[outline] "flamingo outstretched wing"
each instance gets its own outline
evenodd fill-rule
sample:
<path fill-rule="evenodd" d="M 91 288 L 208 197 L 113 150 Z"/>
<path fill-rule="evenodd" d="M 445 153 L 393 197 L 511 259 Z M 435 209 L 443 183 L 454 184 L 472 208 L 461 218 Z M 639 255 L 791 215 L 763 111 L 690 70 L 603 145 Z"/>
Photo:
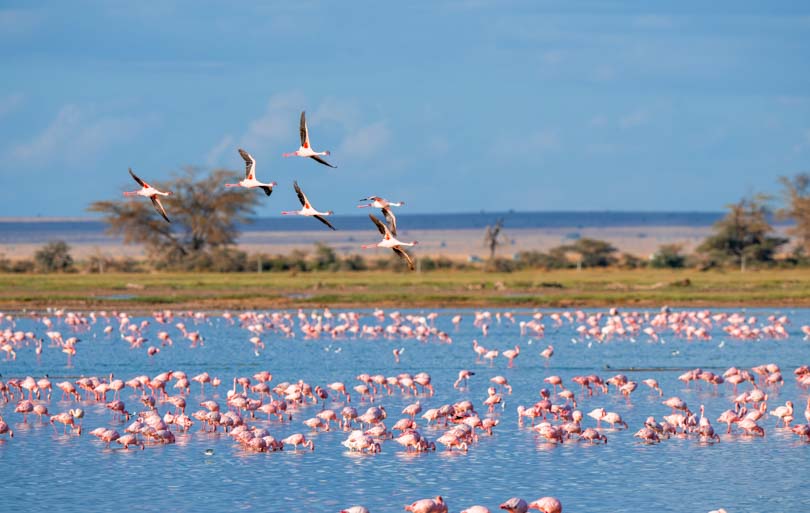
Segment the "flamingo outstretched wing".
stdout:
<path fill-rule="evenodd" d="M 319 215 L 314 215 L 313 217 L 328 226 L 331 230 L 336 230 L 336 228 L 326 219 L 323 216 Z"/>
<path fill-rule="evenodd" d="M 392 247 L 392 249 L 395 253 L 407 262 L 410 270 L 412 271 L 415 270 L 414 264 L 412 259 L 410 255 L 399 246 Z"/>
<path fill-rule="evenodd" d="M 150 198 L 156 211 L 168 222 L 171 223 L 162 204 L 155 194 Z"/>
<path fill-rule="evenodd" d="M 297 181 L 294 181 L 294 188 L 296 192 L 300 202 L 301 203 L 303 207 L 307 208 L 309 205 L 308 199 L 297 183 Z"/>
<path fill-rule="evenodd" d="M 149 186 L 148 184 L 136 175 L 134 173 L 131 168 L 129 168 L 129 172 L 130 174 L 137 183 L 143 187 L 148 188 Z"/>
<path fill-rule="evenodd" d="M 309 157 L 322 164 L 332 168 L 337 168 L 337 166 L 335 166 L 329 163 L 320 157 L 316 155 Z"/>
<path fill-rule="evenodd" d="M 238 152 L 245 162 L 246 166 L 245 177 L 249 180 L 255 178 L 255 160 L 249 153 L 244 150 L 240 148 Z"/>
<path fill-rule="evenodd" d="M 299 127 L 300 134 L 301 146 L 305 148 L 310 148 L 309 141 L 308 132 L 305 115 L 305 111 L 302 111 L 300 121 L 300 129 Z"/>
<path fill-rule="evenodd" d="M 390 238 L 390 231 L 386 225 L 372 214 L 369 214 L 369 217 L 374 223 L 377 227 L 380 233 L 386 238 Z"/>
<path fill-rule="evenodd" d="M 397 234 L 396 218 L 392 211 L 388 208 L 382 208 L 382 212 L 387 222 L 391 232 L 395 237 Z"/>

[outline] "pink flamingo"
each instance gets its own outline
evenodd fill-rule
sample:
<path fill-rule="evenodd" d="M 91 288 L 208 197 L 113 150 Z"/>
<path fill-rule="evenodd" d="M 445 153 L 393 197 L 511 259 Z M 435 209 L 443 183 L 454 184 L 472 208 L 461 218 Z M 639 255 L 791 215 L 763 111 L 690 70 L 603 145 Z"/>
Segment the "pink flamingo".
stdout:
<path fill-rule="evenodd" d="M 415 269 L 411 256 L 401 247 L 406 246 L 414 246 L 418 244 L 418 241 L 406 242 L 399 241 L 396 237 L 396 227 L 395 222 L 390 221 L 391 217 L 386 216 L 392 226 L 387 225 L 370 213 L 369 218 L 377 227 L 381 235 L 383 235 L 383 239 L 376 244 L 368 244 L 360 246 L 362 249 L 381 248 L 386 248 L 391 249 L 401 258 L 407 262 L 410 270 Z"/>
<path fill-rule="evenodd" d="M 561 502 L 557 499 L 553 497 L 543 497 L 529 504 L 529 509 L 536 509 L 544 513 L 562 513 L 562 507 Z"/>
<path fill-rule="evenodd" d="M 559 386 L 563 389 L 565 388 L 563 384 L 562 380 L 559 376 L 553 375 L 554 376 L 549 376 L 545 378 L 544 377 L 544 382 L 550 384 L 552 384 L 554 388 L 555 393 L 556 391 L 556 387 Z"/>
<path fill-rule="evenodd" d="M 134 446 L 140 445 L 142 451 L 144 448 L 144 443 L 139 441 L 135 434 L 126 434 L 116 439 L 116 443 L 123 445 L 124 450 L 128 450 L 130 445 L 136 445 Z"/>
<path fill-rule="evenodd" d="M 394 206 L 399 207 L 405 205 L 405 202 L 391 202 L 385 199 L 378 196 L 371 196 L 357 201 L 370 201 L 373 203 L 362 205 L 358 205 L 357 208 L 372 208 L 385 209 Z M 455 325 L 458 323 L 454 321 Z"/>
<path fill-rule="evenodd" d="M 592 443 L 599 442 L 603 442 L 607 445 L 607 437 L 599 432 L 598 430 L 591 428 L 586 428 L 580 435 L 580 440 L 584 440 L 588 441 Z"/>
<path fill-rule="evenodd" d="M 271 196 L 273 189 L 277 184 L 276 182 L 264 183 L 260 182 L 256 177 L 255 169 L 256 165 L 255 159 L 248 153 L 244 150 L 240 148 L 238 152 L 245 162 L 246 165 L 245 178 L 236 184 L 225 184 L 226 187 L 260 188 L 265 192 L 266 196 Z"/>
<path fill-rule="evenodd" d="M 787 401 L 784 406 L 780 406 L 768 413 L 778 418 L 777 425 L 779 421 L 784 422 L 784 427 L 789 427 L 789 420 L 787 419 L 792 419 L 793 417 L 794 410 L 792 401 Z"/>
<path fill-rule="evenodd" d="M 413 513 L 448 513 L 448 507 L 441 496 L 438 496 L 433 499 L 423 499 L 416 501 L 409 505 L 405 506 L 404 510 Z"/>
<path fill-rule="evenodd" d="M 282 440 L 282 443 L 288 445 L 293 445 L 295 450 L 297 450 L 298 446 L 301 445 L 308 448 L 312 451 L 314 451 L 314 442 L 311 440 L 307 440 L 303 434 L 299 433 L 295 433 Z"/>
<path fill-rule="evenodd" d="M 651 379 L 646 379 L 641 382 L 643 383 L 655 391 L 658 391 L 659 395 L 659 396 L 663 396 L 663 391 L 660 387 L 657 381 L 658 380 L 653 379 L 649 378 Z"/>
<path fill-rule="evenodd" d="M 499 375 L 490 379 L 490 381 L 500 386 L 506 387 L 508 395 L 512 393 L 512 388 L 508 381 L 505 377 Z"/>
<path fill-rule="evenodd" d="M 14 432 L 9 427 L 7 423 L 3 420 L 2 416 L 0 416 L 0 435 L 7 434 L 8 434 L 10 438 L 14 438 Z"/>
<path fill-rule="evenodd" d="M 646 443 L 651 444 L 660 442 L 660 439 L 657 433 L 652 429 L 648 427 L 644 427 L 635 433 L 633 436 L 639 438 Z"/>
<path fill-rule="evenodd" d="M 308 157 L 320 163 L 329 167 L 335 168 L 338 166 L 335 166 L 322 159 L 321 156 L 330 156 L 330 151 L 316 152 L 311 148 L 306 121 L 305 111 L 302 111 L 301 115 L 299 128 L 301 145 L 298 150 L 288 153 L 284 153 L 282 157 L 289 157 L 293 156 L 304 157 Z"/>
<path fill-rule="evenodd" d="M 509 513 L 527 513 L 528 509 L 528 504 L 523 498 L 513 497 L 501 504 L 500 504 L 499 508 L 505 510 Z"/>
<path fill-rule="evenodd" d="M 170 221 L 162 204 L 160 201 L 159 196 L 168 196 L 172 194 L 172 192 L 163 192 L 153 187 L 138 177 L 130 168 L 129 172 L 132 177 L 142 188 L 138 191 L 124 192 L 124 196 L 141 196 L 150 198 L 156 211 L 168 222 Z"/>
<path fill-rule="evenodd" d="M 516 344 L 514 350 L 505 350 L 500 354 L 508 359 L 508 366 L 509 368 L 513 367 L 513 362 L 516 357 L 520 355 L 520 348 Z"/>
<path fill-rule="evenodd" d="M 458 389 L 467 387 L 468 379 L 476 373 L 468 370 L 460 370 L 457 379 L 454 383 L 453 387 Z M 463 381 L 463 387 L 461 385 Z"/>
<path fill-rule="evenodd" d="M 303 208 L 297 211 L 283 211 L 282 215 L 295 215 L 313 217 L 321 222 L 333 230 L 337 230 L 324 216 L 332 215 L 334 211 L 321 212 L 312 207 L 306 196 L 295 180 L 294 184 L 294 188 L 297 194 L 299 200 Z"/>
<path fill-rule="evenodd" d="M 483 506 L 478 505 L 474 505 L 461 511 L 460 513 L 490 513 L 489 509 Z"/>

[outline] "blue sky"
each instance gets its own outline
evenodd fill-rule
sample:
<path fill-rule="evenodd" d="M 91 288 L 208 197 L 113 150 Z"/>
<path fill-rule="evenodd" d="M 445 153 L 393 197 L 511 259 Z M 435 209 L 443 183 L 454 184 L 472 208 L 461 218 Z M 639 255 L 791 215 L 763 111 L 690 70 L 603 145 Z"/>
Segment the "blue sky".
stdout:
<path fill-rule="evenodd" d="M 297 204 L 290 183 L 297 178 L 318 208 L 353 214 L 356 199 L 372 194 L 407 202 L 412 212 L 447 212 L 489 210 L 715 210 L 754 191 L 777 192 L 776 177 L 810 169 L 810 2 L 457 1 L 390 2 L 39 2 L 4 0 L 0 5 L 0 164 L 0 216 L 85 216 L 88 202 L 115 197 L 133 185 L 125 171 L 130 166 L 147 180 L 158 180 L 187 165 L 244 169 L 236 149 L 243 146 L 257 158 L 259 178 L 278 181 L 280 187 L 256 212 L 272 216 Z M 335 171 L 306 159 L 282 159 L 281 153 L 297 149 L 297 115 L 306 108 L 314 148 L 331 150 Z"/>

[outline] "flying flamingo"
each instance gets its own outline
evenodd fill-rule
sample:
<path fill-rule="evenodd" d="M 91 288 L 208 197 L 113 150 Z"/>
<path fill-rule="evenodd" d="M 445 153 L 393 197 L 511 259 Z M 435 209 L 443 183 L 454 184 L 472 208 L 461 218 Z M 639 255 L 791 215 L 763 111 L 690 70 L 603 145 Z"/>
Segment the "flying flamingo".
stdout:
<path fill-rule="evenodd" d="M 415 241 L 408 243 L 402 242 L 395 238 L 396 234 L 395 226 L 392 230 L 385 224 L 373 215 L 369 213 L 369 217 L 374 223 L 384 238 L 378 244 L 364 245 L 360 246 L 364 249 L 379 247 L 392 249 L 395 253 L 407 262 L 410 270 L 415 270 L 412 258 L 401 246 L 413 246 L 419 243 Z"/>
<path fill-rule="evenodd" d="M 398 207 L 400 206 L 404 206 L 405 202 L 402 201 L 398 202 L 391 202 L 381 197 L 377 196 L 370 196 L 357 201 L 371 201 L 371 204 L 358 205 L 357 208 L 376 208 L 383 209 L 394 206 Z"/>
<path fill-rule="evenodd" d="M 397 222 L 396 217 L 390 209 L 386 207 L 387 208 L 382 208 L 381 212 L 383 215 L 392 234 L 395 236 L 397 235 Z"/>
<path fill-rule="evenodd" d="M 224 184 L 228 187 L 261 188 L 268 197 L 272 194 L 273 187 L 277 185 L 277 182 L 263 183 L 256 178 L 255 170 L 256 164 L 254 157 L 241 148 L 237 150 L 244 160 L 246 165 L 245 178 L 238 183 L 234 184 Z"/>
<path fill-rule="evenodd" d="M 283 156 L 286 157 L 296 156 L 301 157 L 308 157 L 328 167 L 337 168 L 320 157 L 321 156 L 330 156 L 330 151 L 316 152 L 311 148 L 306 121 L 305 111 L 302 111 L 300 121 L 300 133 L 301 145 L 298 150 L 290 153 L 284 153 Z"/>
<path fill-rule="evenodd" d="M 130 167 L 129 172 L 133 178 L 142 187 L 139 191 L 124 192 L 124 196 L 141 196 L 150 198 L 156 211 L 168 222 L 171 222 L 168 217 L 165 210 L 158 197 L 159 196 L 168 196 L 172 194 L 172 192 L 163 192 L 153 187 L 134 174 L 134 173 Z"/>
<path fill-rule="evenodd" d="M 303 207 L 301 210 L 295 211 L 283 211 L 282 215 L 297 215 L 313 217 L 326 225 L 333 230 L 337 229 L 322 216 L 332 215 L 334 211 L 320 212 L 313 208 L 304 193 L 295 180 L 294 184 L 294 188 Z"/>

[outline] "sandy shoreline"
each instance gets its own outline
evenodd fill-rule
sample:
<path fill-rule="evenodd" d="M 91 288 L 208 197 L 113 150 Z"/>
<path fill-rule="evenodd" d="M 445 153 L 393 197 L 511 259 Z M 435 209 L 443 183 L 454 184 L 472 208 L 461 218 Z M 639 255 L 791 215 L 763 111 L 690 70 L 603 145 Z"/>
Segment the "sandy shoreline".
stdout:
<path fill-rule="evenodd" d="M 500 256 L 509 257 L 521 251 L 546 251 L 556 246 L 573 242 L 578 237 L 587 237 L 608 241 L 621 251 L 648 259 L 662 244 L 681 244 L 686 252 L 690 252 L 711 233 L 712 227 L 676 226 L 632 226 L 589 228 L 590 227 L 573 227 L 509 229 L 503 231 L 510 242 L 499 249 Z M 371 230 L 308 232 L 286 231 L 246 232 L 238 240 L 239 249 L 252 253 L 277 254 L 288 254 L 295 250 L 313 251 L 316 243 L 327 244 L 340 254 L 362 254 L 382 256 L 388 253 L 381 250 L 362 251 L 359 245 L 376 242 L 377 234 Z M 483 229 L 459 229 L 455 230 L 401 230 L 401 240 L 418 240 L 417 254 L 433 256 L 445 256 L 456 259 L 466 259 L 471 256 L 485 257 L 487 253 L 483 245 Z M 76 240 L 66 233 L 64 239 L 70 244 L 74 258 L 83 259 L 94 256 L 141 258 L 146 255 L 141 245 L 125 245 L 112 237 L 102 236 Z M 40 243 L 13 243 L 0 246 L 0 253 L 11 259 L 30 258 L 45 242 Z M 781 228 L 777 232 L 783 233 L 785 229 Z"/>

